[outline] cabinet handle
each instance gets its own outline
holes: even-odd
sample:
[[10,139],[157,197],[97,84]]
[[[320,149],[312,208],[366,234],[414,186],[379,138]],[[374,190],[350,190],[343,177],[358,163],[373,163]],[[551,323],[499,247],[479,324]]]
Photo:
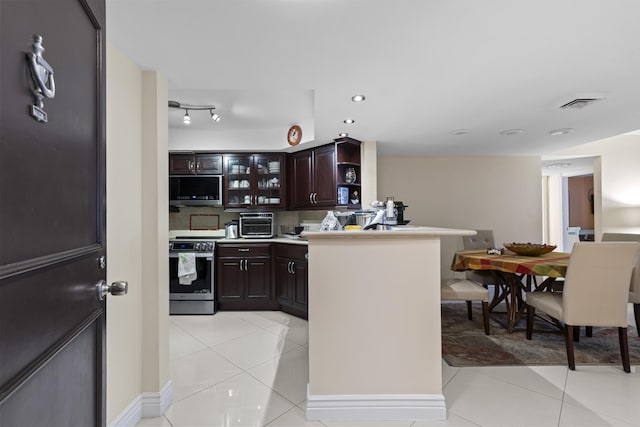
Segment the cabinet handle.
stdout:
[[248,271],[248,260],[246,259],[244,260],[245,266],[245,271]]
[[201,167],[201,163],[199,161],[197,162],[196,163],[196,171],[199,172],[200,172]]
[[292,273],[291,268],[291,261],[289,261],[288,264],[288,273],[290,274]]
[[317,204],[317,193],[314,192],[313,195],[313,203],[316,204]]
[[313,204],[313,193],[310,193],[309,196],[309,200],[310,204]]
[[194,163],[193,161],[189,161],[188,164],[188,169],[191,171],[195,170],[194,169]]
[[248,248],[239,248],[238,251],[241,252],[248,252],[251,250]]

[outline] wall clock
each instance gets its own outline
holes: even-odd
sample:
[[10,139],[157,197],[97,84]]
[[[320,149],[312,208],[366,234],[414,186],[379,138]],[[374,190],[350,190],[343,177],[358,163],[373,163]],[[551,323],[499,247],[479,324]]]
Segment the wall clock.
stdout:
[[288,131],[287,136],[287,141],[289,145],[294,146],[298,144],[301,141],[302,133],[300,126],[296,125],[292,125]]

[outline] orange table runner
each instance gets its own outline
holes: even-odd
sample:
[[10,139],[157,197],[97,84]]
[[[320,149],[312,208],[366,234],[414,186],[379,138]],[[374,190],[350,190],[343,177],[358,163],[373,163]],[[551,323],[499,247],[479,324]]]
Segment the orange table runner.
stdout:
[[474,270],[496,270],[508,273],[512,273],[553,277],[556,278],[565,276],[570,256],[570,253],[556,252],[552,252],[538,256],[522,256],[506,250],[504,255],[488,255],[486,249],[481,250],[464,250],[456,252],[452,262],[451,269],[455,271]]

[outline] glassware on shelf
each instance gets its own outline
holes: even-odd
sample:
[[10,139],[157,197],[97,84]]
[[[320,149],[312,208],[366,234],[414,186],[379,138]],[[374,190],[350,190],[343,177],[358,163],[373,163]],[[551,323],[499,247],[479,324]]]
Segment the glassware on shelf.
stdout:
[[357,178],[355,169],[352,167],[350,167],[346,169],[345,176],[345,182],[349,184],[351,184],[355,183]]

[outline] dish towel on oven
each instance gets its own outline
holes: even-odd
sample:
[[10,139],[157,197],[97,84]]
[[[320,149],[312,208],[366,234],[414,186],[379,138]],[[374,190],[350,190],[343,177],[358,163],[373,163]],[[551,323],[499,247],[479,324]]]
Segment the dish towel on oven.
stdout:
[[179,284],[184,285],[191,285],[193,280],[197,278],[195,258],[195,253],[178,253],[178,274]]

